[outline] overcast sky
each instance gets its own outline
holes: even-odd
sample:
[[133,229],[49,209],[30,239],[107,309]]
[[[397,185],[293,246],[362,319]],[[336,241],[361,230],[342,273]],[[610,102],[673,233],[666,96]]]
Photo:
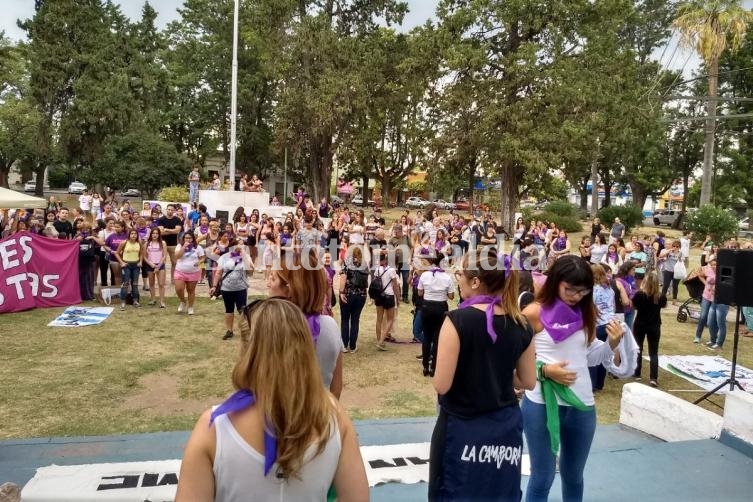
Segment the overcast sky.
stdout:
[[[0,31],[4,30],[7,37],[18,40],[24,37],[24,33],[16,25],[16,19],[25,19],[34,15],[34,0],[0,0],[2,7],[2,14],[0,18]],[[692,52],[682,48],[677,49],[677,36],[673,36],[669,42],[666,50],[660,49],[656,51],[655,58],[661,63],[664,68],[682,69],[686,75],[699,66],[699,61]],[[433,16],[439,0],[407,0],[410,11],[404,20],[403,29],[408,30],[423,23]],[[150,0],[151,4],[159,14],[158,21],[159,26],[163,27],[178,16],[176,9],[183,4],[183,0]],[[138,19],[144,2],[140,0],[121,0],[120,4],[123,12],[133,19]],[[742,5],[749,9],[753,8],[753,0],[742,0]]]
[[[2,15],[0,15],[0,30],[4,30],[7,37],[15,40],[24,38],[24,34],[16,25],[16,19],[26,19],[34,15],[34,0],[0,0],[2,7]],[[434,14],[438,0],[407,0],[410,10],[403,23],[404,29],[409,29],[422,24]],[[177,9],[183,4],[183,0],[149,0],[152,7],[159,13],[158,22],[159,26],[163,27],[168,23],[178,17]],[[132,19],[139,19],[144,0],[120,0],[122,12]]]

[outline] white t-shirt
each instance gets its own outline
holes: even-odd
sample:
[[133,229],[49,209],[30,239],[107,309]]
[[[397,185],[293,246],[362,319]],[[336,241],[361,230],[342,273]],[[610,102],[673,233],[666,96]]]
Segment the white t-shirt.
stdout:
[[379,266],[375,271],[375,277],[378,276],[380,277],[382,282],[382,286],[384,289],[384,295],[389,296],[394,296],[394,291],[392,285],[392,281],[397,279],[397,273],[394,268],[388,267]]
[[91,207],[92,196],[84,194],[82,194],[79,198],[79,205],[81,210],[84,211],[89,211]]
[[684,259],[689,257],[690,251],[690,239],[684,236],[680,238],[680,249],[681,257]]
[[[190,251],[184,254],[176,261],[175,270],[184,273],[195,273],[200,271],[199,264],[200,258],[206,256],[202,246],[196,246]],[[176,254],[183,247],[179,244],[175,250]]]
[[455,285],[450,275],[445,272],[440,270],[435,273],[430,270],[425,272],[420,276],[418,284],[418,289],[423,291],[423,300],[443,302],[448,300],[448,295],[454,293]]

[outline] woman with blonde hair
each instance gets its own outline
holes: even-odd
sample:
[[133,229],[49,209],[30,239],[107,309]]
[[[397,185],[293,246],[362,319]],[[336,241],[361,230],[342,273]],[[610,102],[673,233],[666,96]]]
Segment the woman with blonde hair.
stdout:
[[660,289],[657,271],[652,271],[646,275],[640,289],[634,296],[632,302],[637,312],[633,327],[635,339],[640,349],[634,377],[640,378],[641,374],[643,344],[644,340],[648,340],[650,367],[649,371],[650,385],[654,387],[658,387],[658,348],[661,335],[661,311],[667,304],[666,292]]
[[368,484],[354,428],[344,409],[322,385],[310,332],[302,312],[291,302],[280,299],[268,299],[252,303],[246,311],[250,331],[231,377],[237,392],[216,409],[204,412],[198,421],[186,446],[175,501],[283,500],[324,501],[332,484],[341,500],[367,501],[369,497]]
[[273,268],[266,281],[269,297],[280,297],[290,300],[302,310],[308,321],[320,366],[323,384],[339,399],[342,389],[343,344],[339,327],[333,318],[323,314],[323,307],[328,287],[326,273],[319,262],[316,251],[312,249],[302,255],[295,253],[283,253],[278,266]]
[[[441,326],[433,385],[439,396],[440,413],[431,439],[428,500],[520,500],[521,463],[523,442],[521,412],[516,399],[515,388],[533,389],[536,382],[536,368],[532,330],[518,308],[518,273],[506,266],[510,261],[498,260],[496,255],[478,251],[465,254],[456,273],[461,297],[465,299],[460,308],[449,313]],[[500,454],[498,462],[468,461],[468,445],[499,445]]]

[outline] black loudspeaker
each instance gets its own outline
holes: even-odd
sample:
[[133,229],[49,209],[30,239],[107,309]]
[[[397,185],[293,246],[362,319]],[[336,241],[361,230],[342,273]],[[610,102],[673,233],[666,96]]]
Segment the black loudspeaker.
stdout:
[[229,222],[229,211],[217,210],[215,214],[215,218],[220,221],[223,225]]
[[749,306],[753,308],[753,250],[720,249],[717,254],[716,279],[714,302],[725,305]]

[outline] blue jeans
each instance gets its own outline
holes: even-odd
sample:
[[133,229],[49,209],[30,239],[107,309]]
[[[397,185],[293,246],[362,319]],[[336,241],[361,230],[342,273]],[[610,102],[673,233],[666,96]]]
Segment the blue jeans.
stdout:
[[401,268],[397,269],[402,279],[401,288],[401,293],[403,302],[406,303],[408,302],[408,293],[409,289],[408,278],[410,270],[407,268]]
[[633,325],[636,314],[636,310],[632,310],[624,313],[624,317],[626,325],[632,330]]
[[[596,427],[596,413],[593,407],[588,411],[580,411],[570,406],[559,406],[560,428],[560,472],[563,502],[579,501],[583,500],[583,473]],[[528,482],[525,498],[526,502],[547,501],[549,492],[555,476],[555,456],[552,452],[549,433],[546,424],[546,405],[534,403],[524,397],[521,407],[524,431],[531,462],[531,475]]]
[[347,302],[340,302],[341,322],[341,335],[344,347],[351,350],[355,350],[359,332],[360,324],[360,316],[366,301],[366,297],[358,295],[347,295]]
[[125,302],[128,284],[131,285],[130,291],[133,298],[134,302],[138,302],[140,298],[139,294],[138,281],[140,274],[140,269],[141,269],[137,263],[126,263],[121,269],[121,273],[122,283],[120,293],[121,302]]
[[701,307],[701,311],[700,315],[698,319],[696,331],[695,336],[696,341],[700,342],[702,338],[703,330],[708,323],[709,313],[711,309],[712,303],[711,301],[702,298]]
[[423,343],[424,338],[423,329],[423,325],[421,311],[420,309],[416,309],[413,320],[412,326],[412,330],[413,338]]
[[193,183],[189,183],[189,202],[198,202],[199,196],[199,188],[198,183],[194,185]]
[[709,312],[708,324],[711,342],[721,347],[724,343],[726,336],[727,324],[726,320],[729,309],[729,305],[712,303]]
[[753,307],[742,307],[742,311],[744,316],[745,316],[745,324],[747,329],[751,331],[753,331]]
[[[592,391],[603,390],[607,371],[603,365],[600,364],[596,366],[591,366],[588,368],[592,384]],[[608,336],[606,329],[607,324],[596,326],[596,338],[602,341],[606,341]]]

